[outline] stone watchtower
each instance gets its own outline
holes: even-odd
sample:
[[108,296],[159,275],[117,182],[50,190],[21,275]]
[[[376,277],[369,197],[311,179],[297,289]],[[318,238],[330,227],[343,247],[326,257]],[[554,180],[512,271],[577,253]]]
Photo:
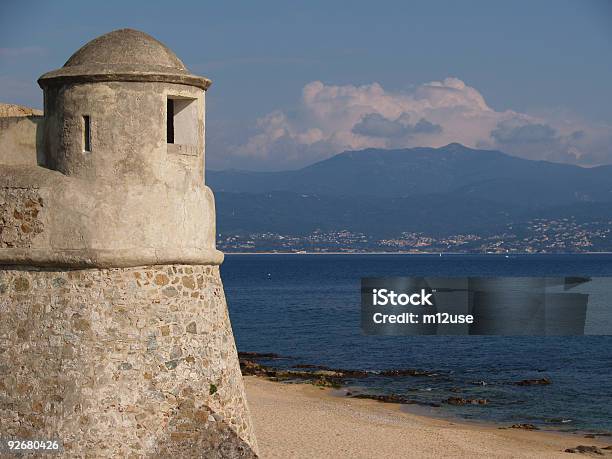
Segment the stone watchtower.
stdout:
[[44,116],[0,117],[0,422],[2,436],[29,439],[53,438],[61,440],[68,456],[117,457],[169,457],[252,457],[256,447],[219,271],[224,256],[215,249],[215,214],[213,193],[204,183],[204,134],[205,92],[211,81],[191,74],[171,50],[143,32],[126,29],[100,36],[79,49],[62,68],[43,75],[38,81],[44,92]]

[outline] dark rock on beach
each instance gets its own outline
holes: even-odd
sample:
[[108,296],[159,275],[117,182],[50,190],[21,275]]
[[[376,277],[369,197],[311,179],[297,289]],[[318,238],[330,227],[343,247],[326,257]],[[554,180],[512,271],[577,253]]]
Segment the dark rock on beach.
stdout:
[[536,426],[532,424],[524,423],[520,424],[513,424],[510,428],[514,429],[531,430],[538,430],[540,429]]
[[322,370],[314,371],[284,370],[278,370],[261,364],[245,358],[240,358],[240,368],[244,376],[256,376],[265,377],[271,380],[278,381],[300,381],[310,383],[317,386],[339,388],[344,384],[343,378],[343,374],[338,372]]
[[[346,380],[351,378],[355,379],[373,376],[394,377],[432,377],[439,376],[439,373],[414,369],[391,369],[378,372],[370,372],[362,370],[342,369],[333,368],[321,365],[305,364],[297,364],[289,369],[276,368],[259,362],[259,360],[284,359],[288,358],[272,353],[240,352],[239,357],[241,371],[244,376],[257,376],[266,378],[273,381],[297,383],[307,383],[322,387],[339,388],[347,385]],[[357,393],[347,391],[346,396],[354,398],[369,399],[385,403],[410,404],[416,404],[433,407],[441,407],[440,403],[416,401],[400,394],[379,394]],[[490,402],[486,399],[468,399],[457,397],[451,397],[442,402],[451,405],[485,405]],[[451,389],[452,392],[458,392],[462,390],[456,387]]]
[[[280,377],[282,372],[289,376],[302,376],[307,379],[312,377],[312,375],[318,375],[348,378],[365,378],[374,374],[378,376],[389,377],[401,377],[405,376],[418,377],[431,377],[440,376],[437,372],[415,369],[390,369],[377,372],[371,372],[362,370],[338,368],[334,368],[322,365],[308,364],[299,363],[291,367],[297,370],[319,370],[310,372],[299,372],[288,370],[277,370],[256,362],[259,360],[267,360],[290,359],[290,357],[284,356],[274,353],[240,352],[238,354],[240,361],[246,372],[245,375],[254,375],[265,376],[276,371]],[[323,375],[321,372],[327,372]]]
[[417,377],[434,377],[439,375],[439,373],[424,370],[414,369],[391,369],[374,372],[369,372],[362,370],[335,368],[320,365],[306,364],[298,364],[293,367],[299,369],[314,369],[337,372],[343,374],[344,377],[357,378],[369,377],[372,374],[385,377],[402,377],[406,376]]
[[325,367],[327,366],[308,364],[298,364],[293,367],[293,368],[302,369],[319,369],[328,370],[331,368]]
[[604,451],[600,448],[596,446],[591,446],[579,445],[574,448],[570,448],[566,449],[565,450],[566,453],[575,453],[595,455],[605,455]]
[[348,369],[334,368],[321,365],[303,364],[297,364],[292,368],[301,369],[313,369],[332,372],[340,374],[346,378],[362,378],[367,377],[371,374],[369,372],[361,370]]
[[323,371],[311,372],[303,371],[281,370],[274,370],[274,374],[270,376],[270,379],[278,381],[301,381],[310,383],[317,386],[325,387],[340,388],[344,383],[341,374],[333,372]]
[[242,374],[245,376],[262,376],[266,377],[269,376],[273,376],[276,372],[269,368],[253,361],[241,358],[239,361]]
[[332,369],[332,371],[336,371],[343,374],[345,378],[363,378],[367,377],[372,373],[366,372],[368,371],[349,369]]
[[458,397],[450,397],[442,402],[447,404],[456,406],[475,405],[487,405],[490,401],[487,399],[470,399]]
[[368,399],[378,401],[384,403],[411,404],[415,404],[423,406],[436,407],[440,407],[440,404],[431,402],[422,402],[408,398],[404,396],[396,394],[379,394],[357,393],[357,394],[347,391],[345,395],[352,398],[364,399]]
[[365,399],[369,399],[378,401],[384,403],[412,404],[416,403],[416,402],[403,396],[395,394],[369,394],[361,393],[359,394],[352,394],[351,398]]

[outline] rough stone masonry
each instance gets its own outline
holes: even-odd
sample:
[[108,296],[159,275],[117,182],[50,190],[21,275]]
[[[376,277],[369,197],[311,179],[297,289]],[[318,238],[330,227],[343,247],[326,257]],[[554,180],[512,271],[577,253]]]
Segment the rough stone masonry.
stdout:
[[205,92],[211,81],[191,74],[171,50],[143,32],[123,29],[98,37],[82,47],[62,67],[39,78],[45,97],[44,115],[19,107],[3,105],[0,127],[0,428],[1,436],[19,439],[59,439],[66,457],[256,457],[257,447],[250,419],[219,270],[223,255],[215,249],[215,214],[213,193],[204,183],[204,132]]

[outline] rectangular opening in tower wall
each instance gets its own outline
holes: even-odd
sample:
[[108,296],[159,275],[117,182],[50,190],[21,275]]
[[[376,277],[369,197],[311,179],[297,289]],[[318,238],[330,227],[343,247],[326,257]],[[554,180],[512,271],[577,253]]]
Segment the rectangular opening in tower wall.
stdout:
[[198,122],[197,99],[174,96],[168,96],[167,111],[167,143],[181,145],[194,146],[198,146]]
[[91,124],[89,115],[83,115],[83,152],[91,152]]
[[167,104],[167,143],[172,144],[174,143],[174,100],[169,98],[168,97]]

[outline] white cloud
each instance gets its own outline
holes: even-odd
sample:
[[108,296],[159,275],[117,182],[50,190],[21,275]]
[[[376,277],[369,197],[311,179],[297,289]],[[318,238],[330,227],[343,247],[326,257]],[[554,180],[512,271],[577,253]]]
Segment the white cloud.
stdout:
[[479,91],[456,78],[447,78],[442,81],[425,83],[408,92],[387,91],[378,83],[359,86],[349,85],[327,85],[319,81],[309,83],[303,88],[301,100],[296,108],[290,111],[276,110],[257,120],[256,131],[241,145],[232,149],[231,154],[273,163],[278,166],[307,164],[333,155],[341,151],[368,148],[398,148],[422,146],[438,147],[454,142],[477,148],[494,148],[513,154],[534,159],[545,159],[589,165],[612,162],[612,152],[608,146],[612,143],[612,125],[596,126],[563,114],[539,116],[511,111],[496,111],[489,107]]

